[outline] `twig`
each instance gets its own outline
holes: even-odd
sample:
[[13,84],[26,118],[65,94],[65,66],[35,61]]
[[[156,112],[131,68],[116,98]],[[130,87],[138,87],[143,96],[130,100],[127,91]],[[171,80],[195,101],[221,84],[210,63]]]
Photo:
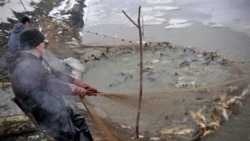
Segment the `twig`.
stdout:
[[124,10],[122,10],[122,11],[127,18],[138,28],[138,25],[128,16]]

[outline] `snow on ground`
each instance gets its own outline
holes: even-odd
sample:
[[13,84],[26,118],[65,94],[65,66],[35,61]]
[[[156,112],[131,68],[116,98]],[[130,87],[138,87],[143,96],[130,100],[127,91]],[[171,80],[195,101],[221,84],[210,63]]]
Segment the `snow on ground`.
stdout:
[[[5,22],[9,23],[8,22],[7,19],[10,18],[16,20],[17,20],[13,12],[13,11],[17,12],[34,11],[36,7],[31,4],[32,3],[38,3],[42,0],[22,0],[23,4],[23,6],[20,0],[5,0],[5,5],[4,3],[1,7],[0,5],[0,23]],[[50,16],[58,20],[63,20],[68,19],[70,15],[69,11],[73,8],[75,4],[78,4],[77,0],[62,0],[60,4],[52,10],[49,12],[49,16]],[[85,11],[86,13],[86,10]],[[5,12],[2,12],[3,11]]]
[[75,0],[63,0],[60,4],[60,5],[54,8],[49,14],[49,16],[50,16],[56,19],[68,19],[70,15],[69,11],[73,8],[75,4],[77,4],[79,3]]
[[13,11],[17,12],[34,11],[35,9],[35,7],[30,4],[33,3],[38,3],[42,0],[22,0],[23,4],[25,5],[23,6],[21,2],[22,1],[17,0],[5,0],[6,3],[0,6],[0,23],[4,22],[7,23],[8,23],[7,18],[11,18],[12,19],[17,20],[13,13]]

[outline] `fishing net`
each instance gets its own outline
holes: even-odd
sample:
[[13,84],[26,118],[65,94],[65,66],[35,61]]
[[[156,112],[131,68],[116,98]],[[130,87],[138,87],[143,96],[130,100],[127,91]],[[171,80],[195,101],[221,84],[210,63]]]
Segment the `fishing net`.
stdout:
[[[143,69],[143,90],[140,113],[139,126],[140,135],[138,140],[198,140],[216,131],[225,121],[229,120],[231,115],[234,114],[235,110],[244,104],[244,100],[247,96],[249,92],[248,87],[249,78],[245,77],[237,66],[230,61],[214,52],[207,52],[198,50],[194,48],[182,47],[175,46],[167,42],[153,43],[144,44]],[[93,130],[99,134],[99,140],[131,140],[136,139],[136,123],[139,99],[139,77],[140,70],[139,66],[140,58],[140,54],[138,45],[129,46],[111,47],[98,47],[89,49],[81,60],[85,62],[87,70],[83,77],[85,81],[98,88],[101,92],[95,97],[86,97],[83,101],[93,120],[94,125]]]

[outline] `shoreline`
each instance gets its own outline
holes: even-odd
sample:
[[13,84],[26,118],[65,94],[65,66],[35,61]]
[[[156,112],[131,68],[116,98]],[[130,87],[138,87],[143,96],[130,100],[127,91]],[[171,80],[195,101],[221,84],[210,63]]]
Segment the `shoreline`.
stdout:
[[[54,20],[53,17],[49,16],[49,12],[54,8],[60,5],[60,1],[57,1],[57,3],[53,3],[53,1],[42,1],[38,3],[32,3],[32,4],[35,9],[34,11],[30,11],[18,12],[13,11],[14,16],[18,19],[19,19],[25,15],[26,16],[30,17],[32,23],[34,27],[38,28],[39,26],[39,22],[36,20],[39,18],[46,18],[52,20]],[[60,22],[62,22],[73,28],[75,28],[79,30],[84,26],[83,16],[84,12],[83,10],[86,5],[81,0],[77,0],[76,3],[72,9],[66,13],[59,13],[62,14],[70,14],[69,18],[68,19],[64,19]],[[8,18],[8,22],[10,23],[2,22],[0,24],[0,28],[1,26],[0,33],[0,46],[3,47],[7,44],[8,40],[8,35],[9,37],[10,32],[13,27],[18,21],[15,20],[11,18]],[[58,20],[60,19],[55,19]]]
[[[78,56],[71,48],[67,47],[69,42],[73,42],[72,44],[80,45],[81,41],[79,37],[79,33],[83,25],[83,19],[81,18],[83,14],[83,9],[85,6],[83,1],[77,0],[80,5],[76,4],[69,13],[72,15],[68,19],[60,21],[56,20],[49,16],[49,12],[55,7],[61,3],[54,3],[51,1],[42,1],[39,3],[32,3],[36,10],[32,11],[18,13],[13,11],[13,13],[18,20],[25,15],[26,16],[30,17],[32,23],[32,27],[36,28],[41,29],[44,34],[49,41],[48,50],[52,52],[57,57],[62,58],[66,58],[68,52],[70,56]],[[4,82],[8,81],[7,74],[8,76],[7,67],[5,63],[5,58],[11,55],[8,50],[8,39],[11,31],[14,26],[18,21],[11,19],[8,19],[9,23],[4,22],[0,23],[0,63],[2,67],[0,69],[0,76],[1,80],[0,81]],[[82,14],[76,14],[80,12]],[[50,30],[53,28],[53,31]]]

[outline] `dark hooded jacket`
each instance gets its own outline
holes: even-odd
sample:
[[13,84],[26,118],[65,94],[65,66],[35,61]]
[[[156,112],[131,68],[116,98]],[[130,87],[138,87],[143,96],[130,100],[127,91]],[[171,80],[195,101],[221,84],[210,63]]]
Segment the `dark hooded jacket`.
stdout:
[[10,36],[9,39],[8,43],[9,51],[14,54],[15,52],[20,50],[19,47],[19,35],[26,27],[23,23],[19,22],[20,23],[15,24],[13,28]]
[[[42,58],[39,58],[31,54],[24,52],[18,52],[13,56],[12,60],[8,60],[9,68],[11,78],[12,88],[16,97],[23,107],[31,116],[40,130],[44,131],[58,140],[73,141],[75,137],[76,131],[75,127],[78,123],[80,130],[80,125],[82,126],[84,122],[83,128],[87,128],[83,117],[79,116],[81,120],[71,117],[77,117],[66,104],[62,97],[64,95],[68,95],[71,93],[68,83],[72,83],[75,79],[70,76],[61,72],[55,71],[54,69],[48,70],[42,63]],[[83,141],[88,140],[84,137],[81,137]],[[71,119],[76,119],[76,123],[74,120]]]
[[9,70],[11,77],[12,87],[14,92],[17,97],[23,97],[25,96],[34,90],[37,89],[49,92],[55,95],[68,95],[71,93],[70,90],[68,83],[73,83],[74,79],[70,76],[61,72],[57,71],[54,69],[50,67],[51,69],[51,73],[42,63],[42,58],[39,58],[31,54],[24,52],[18,52],[12,59],[8,61],[9,66]]

